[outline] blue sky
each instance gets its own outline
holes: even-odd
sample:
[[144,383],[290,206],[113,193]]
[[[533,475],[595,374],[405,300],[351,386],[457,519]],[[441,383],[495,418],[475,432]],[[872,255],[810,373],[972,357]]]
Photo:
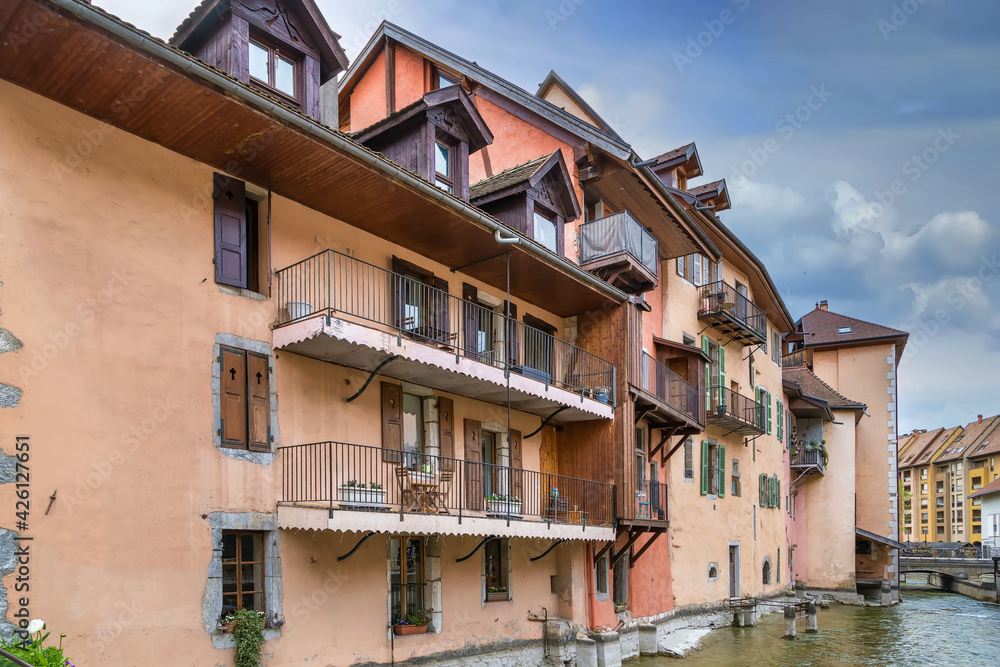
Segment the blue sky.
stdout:
[[[596,0],[376,0],[372,2],[317,0],[352,59],[384,17],[533,92],[551,68],[575,87],[644,158],[696,140],[707,175],[693,184],[727,177],[734,207],[720,216],[766,264],[792,315],[798,317],[824,298],[834,311],[912,332],[900,370],[900,431],[963,424],[997,412],[1000,395],[1000,248],[997,158],[1000,153],[1000,3],[972,0],[960,3],[943,0],[744,0],[600,2]],[[195,5],[195,0],[132,1],[98,0],[97,5],[165,39]]]

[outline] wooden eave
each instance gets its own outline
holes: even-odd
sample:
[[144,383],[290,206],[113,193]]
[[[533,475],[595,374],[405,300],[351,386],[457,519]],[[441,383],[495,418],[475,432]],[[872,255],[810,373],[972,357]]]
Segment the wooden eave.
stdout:
[[[412,174],[334,131],[92,6],[72,1],[11,0],[0,6],[0,33],[8,40],[14,26],[27,22],[41,10],[48,12],[48,23],[31,39],[18,44],[19,57],[0,59],[0,78],[194,160],[268,188],[280,195],[451,267],[468,265],[510,249],[510,292],[563,318],[624,301],[625,295],[582,276],[570,262],[524,240],[519,246],[499,246],[489,225],[501,223],[456,198],[439,193]],[[507,282],[506,262],[500,257],[469,266],[463,272],[503,291]]]
[[661,338],[653,335],[653,344],[679,353],[683,356],[695,356],[707,363],[711,362],[710,358],[701,348]]

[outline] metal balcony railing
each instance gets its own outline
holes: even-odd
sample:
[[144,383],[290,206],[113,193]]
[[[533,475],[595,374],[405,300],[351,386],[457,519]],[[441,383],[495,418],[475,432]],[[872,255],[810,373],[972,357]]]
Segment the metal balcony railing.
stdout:
[[580,257],[582,265],[606,257],[621,253],[627,253],[638,263],[645,267],[655,278],[658,274],[658,252],[656,239],[626,210],[580,225]]
[[281,502],[317,504],[330,510],[392,512],[453,516],[457,520],[464,516],[491,517],[529,521],[600,526],[612,526],[615,518],[615,486],[610,484],[498,465],[436,456],[415,452],[327,441],[278,448],[282,463],[282,483]]
[[642,379],[643,389],[650,392],[662,401],[694,419],[700,422],[700,398],[702,394],[697,387],[678,375],[662,364],[649,354],[644,352],[642,356]]
[[612,363],[543,331],[527,325],[503,313],[457,297],[412,277],[396,273],[332,250],[327,250],[275,272],[279,307],[278,326],[315,315],[340,313],[389,327],[413,339],[495,367],[508,369],[543,382],[579,392],[604,402],[614,404],[615,369]]
[[717,281],[702,286],[699,313],[699,319],[713,319],[722,318],[726,321],[734,321],[746,329],[763,342],[767,342],[767,334],[766,313],[754,304],[749,298],[738,292],[735,288],[723,281]]
[[763,433],[765,429],[765,407],[751,398],[733,391],[726,387],[712,386],[708,391],[707,420],[712,423],[725,422],[738,422]]
[[631,508],[631,513],[621,518],[657,521],[668,521],[668,491],[667,484],[646,479],[636,480],[635,504]]
[[799,449],[790,459],[791,466],[816,466],[823,467],[823,459],[822,452],[817,449]]

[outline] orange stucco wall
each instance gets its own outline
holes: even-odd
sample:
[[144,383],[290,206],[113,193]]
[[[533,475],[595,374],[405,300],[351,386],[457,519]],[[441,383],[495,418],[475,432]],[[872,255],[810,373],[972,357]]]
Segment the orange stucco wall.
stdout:
[[398,44],[394,46],[395,68],[395,94],[396,110],[401,109],[422,97],[426,91],[424,78],[425,62],[422,56]]
[[386,116],[386,90],[385,55],[384,50],[376,56],[370,68],[362,75],[350,97],[350,130],[354,132],[367,127]]

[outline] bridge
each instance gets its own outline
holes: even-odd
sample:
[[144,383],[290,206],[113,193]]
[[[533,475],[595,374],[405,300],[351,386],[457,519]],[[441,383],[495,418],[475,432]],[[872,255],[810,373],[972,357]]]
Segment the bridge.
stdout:
[[902,556],[899,559],[899,570],[901,574],[916,573],[932,575],[933,574],[942,575],[958,579],[972,579],[987,575],[992,575],[994,566],[992,559],[968,558],[946,558]]

